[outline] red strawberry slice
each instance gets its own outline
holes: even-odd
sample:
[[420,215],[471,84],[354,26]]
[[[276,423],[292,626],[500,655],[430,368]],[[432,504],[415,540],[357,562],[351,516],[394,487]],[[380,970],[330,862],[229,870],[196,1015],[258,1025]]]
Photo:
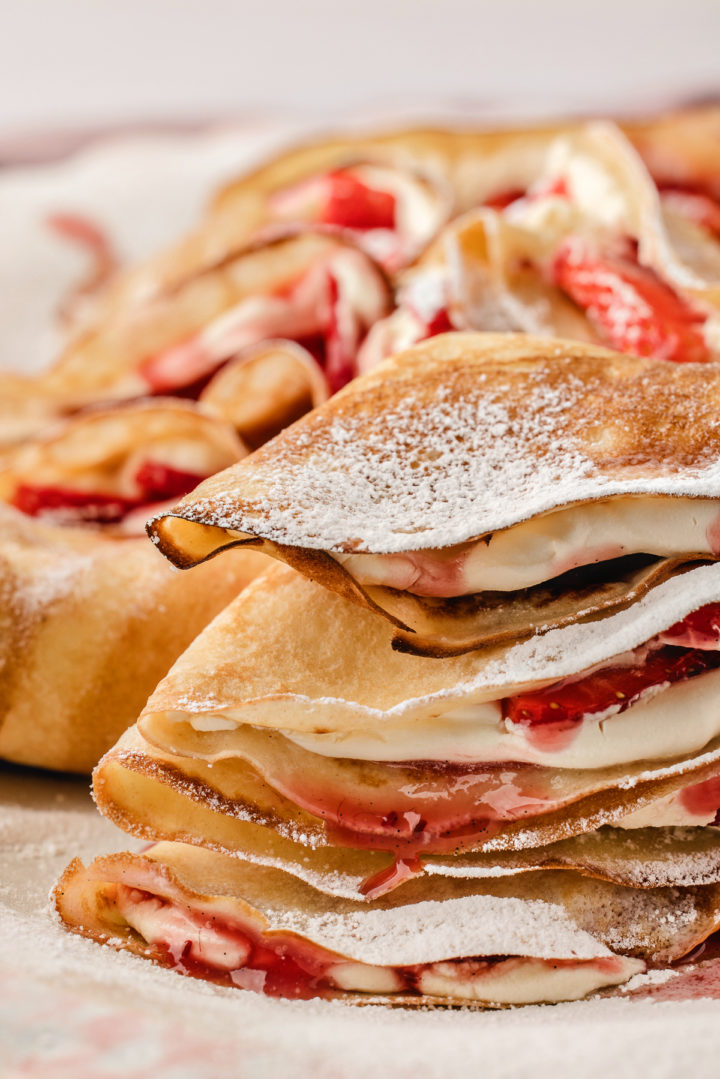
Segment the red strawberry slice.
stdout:
[[484,200],[483,205],[491,209],[498,211],[502,211],[512,203],[525,196],[526,192],[524,188],[510,188],[498,192]]
[[575,681],[566,680],[536,691],[505,699],[502,703],[504,718],[521,726],[534,727],[548,724],[561,725],[566,729],[582,722],[584,717],[604,712],[614,706],[618,713],[624,712],[652,687],[665,686],[684,681],[720,667],[720,652],[696,649],[684,650],[665,645],[649,655],[646,661],[635,666],[620,666],[603,668],[595,673]]
[[715,650],[720,646],[720,603],[707,605],[694,612],[659,635],[658,639],[662,644],[680,646],[688,648]]
[[39,486],[28,484],[19,484],[12,500],[14,505],[25,514],[34,517],[48,517],[62,521],[107,524],[119,522],[137,505],[137,501],[116,495],[75,490],[58,486]]
[[425,328],[426,332],[424,337],[419,340],[427,339],[443,333],[453,331],[455,328],[452,323],[447,309],[443,307],[433,313],[429,321],[426,321]]
[[396,200],[393,194],[371,188],[347,171],[327,174],[326,180],[327,200],[322,208],[319,220],[323,223],[363,231],[374,229],[394,229],[396,221]]
[[135,480],[142,493],[138,505],[143,505],[180,497],[190,492],[206,477],[195,472],[176,469],[164,463],[148,459],[141,464],[135,475]]
[[206,477],[200,474],[178,470],[159,462],[148,460],[141,464],[136,473],[135,480],[142,492],[139,497],[130,498],[110,493],[77,490],[60,486],[45,485],[19,484],[12,500],[14,505],[25,514],[34,517],[47,517],[61,523],[80,523],[113,524],[119,523],[131,512],[144,506],[174,498],[179,498],[193,489]]
[[677,362],[707,362],[711,357],[700,327],[707,317],[694,309],[651,270],[640,265],[631,254],[611,255],[593,252],[587,243],[571,236],[562,244],[555,257],[551,272],[552,280],[581,307],[601,338],[618,351]]

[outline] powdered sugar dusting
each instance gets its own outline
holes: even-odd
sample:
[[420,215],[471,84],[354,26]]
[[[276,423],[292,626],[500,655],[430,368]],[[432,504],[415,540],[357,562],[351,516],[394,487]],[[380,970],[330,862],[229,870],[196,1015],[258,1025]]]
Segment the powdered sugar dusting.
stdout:
[[720,377],[701,365],[660,365],[566,343],[551,346],[534,338],[460,334],[435,339],[389,362],[261,449],[247,462],[202,485],[181,511],[187,518],[259,535],[275,542],[313,548],[386,552],[454,545],[564,505],[616,495],[653,494],[720,497]]
[[285,910],[272,916],[274,926],[295,930],[327,947],[362,962],[395,965],[408,965],[470,955],[514,954],[542,958],[567,958],[588,959],[611,954],[606,947],[576,925],[561,906],[543,901],[485,895],[477,895],[441,901],[428,901],[384,910],[372,908],[308,915],[301,911]]

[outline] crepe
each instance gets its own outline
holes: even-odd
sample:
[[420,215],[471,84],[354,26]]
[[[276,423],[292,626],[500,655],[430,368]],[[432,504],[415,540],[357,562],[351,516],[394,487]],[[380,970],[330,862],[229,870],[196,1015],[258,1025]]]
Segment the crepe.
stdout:
[[[323,200],[292,197],[340,170],[362,167],[395,172],[395,183],[435,187],[435,210],[425,215],[426,227],[415,234],[428,242],[445,212],[454,216],[483,203],[500,206],[512,195],[523,194],[538,176],[550,143],[560,135],[583,129],[581,124],[564,123],[524,129],[486,130],[417,129],[375,134],[342,135],[289,149],[257,169],[230,182],[213,198],[199,227],[168,250],[121,274],[99,299],[97,318],[117,307],[133,303],[210,264],[278,220],[312,223],[322,216]],[[716,177],[720,174],[720,156],[717,152],[720,110],[714,105],[622,123],[622,128],[666,190],[692,190],[717,197]],[[406,258],[418,249],[408,245]]]
[[588,345],[515,335],[442,335],[387,361],[236,466],[208,480],[172,510],[156,515],[147,528],[162,552],[181,568],[191,567],[230,547],[252,546],[282,560],[333,591],[385,617],[395,628],[395,646],[418,654],[451,655],[602,615],[627,605],[698,560],[713,560],[720,479],[716,417],[719,376],[700,365],[655,365],[652,360],[623,357]]
[[0,471],[0,498],[31,516],[61,524],[101,526],[125,534],[142,535],[144,522],[152,510],[190,490],[203,480],[249,452],[231,426],[190,402],[157,398],[90,410],[67,421],[54,424],[41,435],[6,453]]
[[0,477],[0,498],[24,508],[25,512],[0,502],[0,664],[2,687],[0,715],[0,756],[18,763],[87,773],[136,717],[151,690],[197,634],[263,566],[263,556],[247,553],[234,565],[208,567],[195,579],[173,573],[143,536],[143,523],[152,504],[240,456],[245,451],[233,431],[190,404],[160,401],[80,416],[55,432],[15,453]]
[[410,882],[402,890],[366,908],[350,900],[331,899],[281,872],[177,844],[161,843],[143,855],[119,854],[97,859],[87,870],[77,861],[70,866],[54,891],[54,904],[65,926],[96,940],[129,950],[186,974],[283,997],[341,996],[354,1001],[380,1001],[405,1005],[474,1003],[489,1006],[570,999],[625,981],[649,965],[666,964],[688,953],[716,928],[718,921],[718,885],[639,891],[566,873],[539,872],[483,883],[428,879]]
[[[720,727],[715,704],[720,683],[716,631],[702,643],[698,613],[712,611],[713,627],[720,615],[720,567],[712,565],[671,581],[635,606],[605,622],[551,632],[541,641],[438,661],[393,652],[390,628],[373,614],[360,611],[284,567],[275,567],[252,585],[191,646],[149,700],[138,724],[102,760],[93,779],[100,810],[125,830],[143,838],[179,840],[231,854],[262,859],[340,894],[378,895],[423,870],[480,876],[494,865],[519,868],[566,865],[625,883],[642,880],[642,868],[619,867],[604,838],[600,848],[573,846],[561,853],[557,844],[611,824],[634,836],[636,856],[658,844],[647,836],[658,825],[670,847],[665,874],[685,874],[683,849],[702,850],[711,860],[705,871],[716,878],[720,842],[711,828],[720,807]],[[702,647],[708,666],[673,684],[664,669],[630,697],[628,671],[649,669],[665,651],[697,662]],[[550,698],[570,686],[581,703],[576,714],[530,724],[521,714],[539,692]],[[591,698],[587,671],[612,702]]]
[[292,340],[274,340],[244,349],[241,354],[228,362],[211,380],[199,397],[200,402],[232,425],[248,446],[257,448],[308,411],[324,402],[331,395],[328,381],[313,355]]
[[448,329],[524,332],[589,341],[625,352],[678,362],[705,362],[718,359],[720,284],[720,204],[709,177],[707,191],[667,179],[659,189],[629,140],[613,124],[595,123],[563,134],[550,141],[533,182],[525,189],[454,218],[424,255],[401,279],[397,309],[373,329],[360,350],[358,366],[363,373],[391,354]]
[[[91,404],[161,394],[196,398],[225,361],[266,340],[284,337],[304,345],[333,392],[353,376],[355,353],[369,326],[390,310],[389,284],[379,265],[347,239],[334,233],[286,230],[252,246],[229,252],[225,258],[180,280],[171,287],[109,317],[74,338],[47,374],[25,380],[13,375],[11,416],[23,388],[43,404],[24,416],[19,434],[46,420],[47,414],[66,414]],[[267,401],[261,398],[259,417],[249,419],[260,429],[266,419]],[[303,404],[307,395],[307,379],[293,395]],[[16,426],[8,425],[8,441],[18,436]]]

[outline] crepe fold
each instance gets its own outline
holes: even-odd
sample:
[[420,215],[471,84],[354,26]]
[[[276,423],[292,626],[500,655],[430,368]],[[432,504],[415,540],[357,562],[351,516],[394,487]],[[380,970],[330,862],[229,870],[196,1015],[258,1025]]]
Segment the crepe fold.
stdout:
[[[573,745],[533,744],[533,732],[512,734],[499,714],[489,721],[471,710],[488,701],[507,700],[531,687],[571,682],[586,669],[604,668],[618,651],[625,656],[720,592],[720,572],[712,565],[667,583],[644,601],[606,622],[556,631],[537,642],[437,661],[392,651],[390,627],[283,567],[273,567],[220,615],[184,654],[150,699],[139,721],[102,760],[94,775],[95,796],[101,811],[126,831],[143,838],[176,840],[279,866],[322,889],[371,896],[400,885],[405,876],[424,871],[472,876],[543,866],[565,866],[639,887],[651,880],[667,846],[663,881],[682,881],[699,871],[717,877],[719,841],[713,828],[647,828],[660,823],[701,823],[714,819],[720,797],[720,742],[713,710],[714,672],[688,681],[614,717],[588,715],[587,724],[620,753],[600,763],[594,742],[585,758],[562,757]],[[452,763],[459,736],[451,725],[443,743],[431,740],[461,708],[477,731],[490,721],[491,741],[466,749],[460,763]],[[702,726],[696,688],[706,681],[710,726]],[[645,710],[647,723],[628,733]],[[606,826],[627,827],[629,839]]]
[[[443,209],[449,194],[453,214],[527,190],[537,178],[551,143],[560,135],[576,133],[584,125],[567,123],[506,130],[474,130],[424,129],[343,135],[290,148],[251,172],[233,180],[215,195],[198,227],[170,248],[121,274],[99,298],[97,318],[159,290],[217,260],[234,247],[245,244],[268,225],[287,218],[288,193],[341,170],[361,164],[393,170],[399,178],[436,187],[436,210]],[[710,188],[720,169],[717,147],[720,128],[720,110],[714,105],[625,122],[619,125],[662,184]],[[319,201],[296,199],[291,203],[294,220],[308,222],[318,219]],[[440,213],[425,215],[430,227]]]
[[53,901],[65,926],[98,941],[140,954],[184,973],[282,996],[340,995],[353,1000],[376,1000],[406,1005],[474,1002],[485,1006],[570,999],[623,982],[646,966],[676,961],[708,937],[720,921],[718,885],[637,890],[567,872],[540,871],[480,882],[425,878],[413,881],[369,907],[347,899],[328,897],[284,872],[180,844],[160,843],[141,856],[125,853],[96,859],[88,868],[74,861],[55,888]]
[[717,499],[720,488],[716,407],[720,381],[714,370],[696,365],[654,365],[652,361],[625,357],[588,345],[518,335],[456,334],[438,336],[382,364],[238,465],[210,479],[168,513],[159,514],[148,526],[153,540],[178,567],[190,567],[231,546],[254,546],[284,561],[335,592],[382,615],[396,627],[396,646],[422,654],[450,655],[620,609],[697,558],[712,557],[705,533],[668,558],[637,550],[630,558],[620,539],[610,553],[594,552],[591,535],[581,552],[573,552],[572,571],[549,570],[551,578],[529,587],[444,598],[361,582],[347,568],[347,559],[363,554],[429,556],[446,565],[522,523],[546,518],[554,528],[553,512],[595,503],[612,508],[613,500],[666,497]]
[[[307,346],[302,353],[305,369],[291,364],[291,376],[297,384],[294,391],[267,363],[256,415],[245,408],[244,427],[251,441],[284,420],[293,418],[316,397],[318,380],[334,389],[352,376],[354,355],[369,326],[391,310],[390,284],[380,266],[343,234],[325,230],[303,231],[284,229],[251,245],[229,251],[225,257],[165,289],[109,316],[74,337],[48,372],[33,379],[12,379],[12,403],[24,395],[46,403],[27,416],[20,435],[31,426],[36,412],[38,424],[49,414],[66,414],[99,401],[131,399],[151,393],[196,398],[226,361],[266,341],[286,338]],[[241,395],[248,390],[247,382],[236,387]],[[258,356],[253,353],[253,364],[257,374]]]
[[263,557],[248,552],[234,566],[207,568],[196,580],[170,572],[141,532],[149,507],[245,453],[234,431],[189,403],[154,401],[82,415],[10,455],[0,476],[0,497],[24,510],[0,502],[0,653],[1,659],[0,756],[19,763],[87,773],[136,717],[151,690],[201,629],[263,568]]

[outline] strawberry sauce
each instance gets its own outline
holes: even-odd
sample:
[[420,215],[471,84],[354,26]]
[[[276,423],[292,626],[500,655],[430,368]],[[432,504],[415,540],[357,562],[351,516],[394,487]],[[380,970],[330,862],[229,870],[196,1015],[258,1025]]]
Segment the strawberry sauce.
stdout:
[[75,524],[79,523],[114,524],[121,522],[128,514],[140,508],[187,494],[206,477],[202,475],[173,468],[161,462],[145,460],[136,471],[134,482],[141,492],[136,497],[129,497],[94,491],[83,491],[57,485],[37,485],[22,483],[17,486],[11,503],[28,516],[51,519],[55,523]]
[[[290,932],[263,933],[249,923],[229,919],[211,911],[176,904],[149,891],[120,884],[117,889],[118,908],[132,921],[133,908],[150,905],[157,916],[150,932],[140,933],[155,952],[154,958],[181,974],[286,999],[310,999],[316,997],[335,997],[355,981],[368,986],[367,974],[375,972],[377,992],[386,995],[400,993],[413,996],[422,994],[421,976],[438,964],[430,963],[402,966],[372,966],[349,960]],[[451,970],[459,983],[514,971],[526,961],[519,956],[492,955],[455,958],[441,962],[445,977]],[[583,961],[570,959],[530,960],[537,966],[546,963],[549,969],[584,966],[614,974],[621,961],[615,957]],[[347,973],[350,967],[356,967],[355,978]]]
[[[516,763],[457,763],[425,761],[368,764],[368,776],[350,786],[339,760],[337,770],[324,773],[321,782],[308,783],[307,768],[288,759],[278,773],[264,777],[276,790],[305,811],[327,823],[330,840],[345,847],[393,852],[397,861],[363,884],[364,894],[374,897],[392,889],[420,871],[419,855],[450,853],[473,848],[479,841],[488,840],[510,822],[532,819],[555,811],[583,797],[581,791],[549,785],[546,767]],[[563,748],[576,735],[585,719],[605,713],[620,714],[652,690],[656,692],[720,668],[720,604],[711,604],[693,613],[635,652],[636,662],[610,665],[583,676],[502,700],[503,717],[507,723],[525,729],[527,738],[549,751]],[[690,789],[687,796],[693,812],[720,807],[720,779]],[[692,641],[694,648],[667,644],[665,640]]]

